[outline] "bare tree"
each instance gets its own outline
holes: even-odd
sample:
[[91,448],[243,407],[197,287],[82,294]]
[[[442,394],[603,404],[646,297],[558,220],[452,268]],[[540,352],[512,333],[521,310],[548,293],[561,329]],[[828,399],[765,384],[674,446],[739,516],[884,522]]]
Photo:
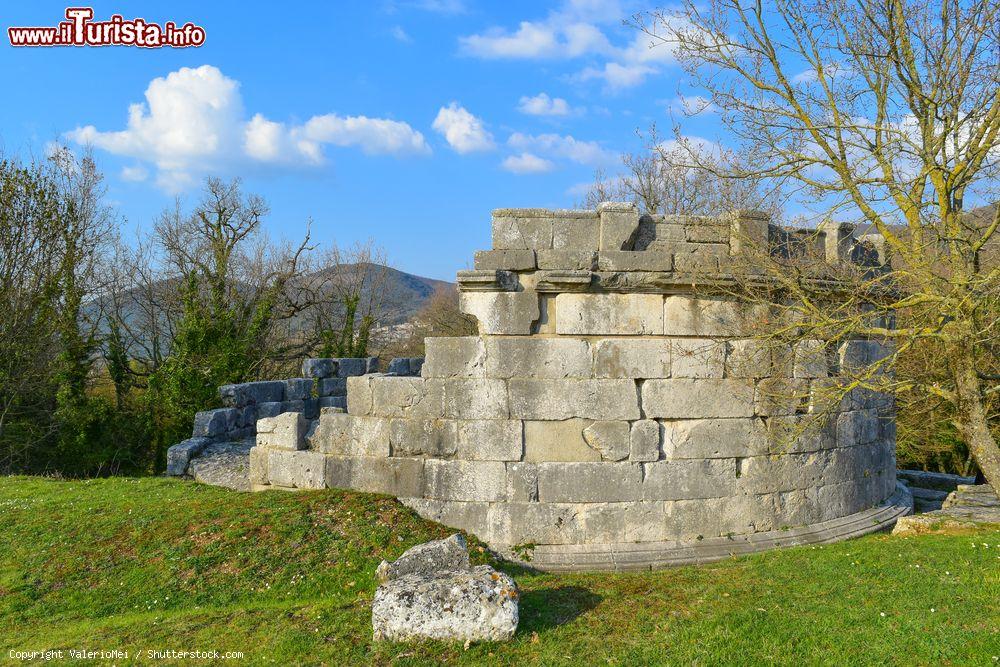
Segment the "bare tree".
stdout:
[[[639,133],[644,149],[635,153],[624,153],[621,157],[623,172],[609,177],[602,169],[595,172],[595,180],[584,198],[584,206],[593,208],[603,201],[633,201],[643,213],[666,215],[714,215],[737,208],[778,211],[781,203],[777,192],[764,190],[762,179],[751,177],[726,177],[728,173],[740,170],[740,162],[736,153],[679,135],[671,141],[663,141],[656,127],[652,125],[646,134]],[[693,155],[698,157],[696,161],[689,159]]]
[[[1000,265],[983,260],[997,240],[1000,212],[994,207],[988,215],[969,215],[968,202],[995,199],[1000,141],[1000,6],[994,0],[925,2],[903,0],[805,3],[783,1],[742,3],[735,0],[686,1],[680,11],[639,16],[638,23],[663,48],[672,48],[694,82],[708,92],[725,126],[753,158],[737,174],[689,155],[692,163],[726,177],[749,176],[768,180],[823,210],[878,234],[866,251],[836,224],[826,226],[824,264],[784,260],[772,253],[760,253],[760,268],[767,277],[756,297],[786,312],[793,323],[784,332],[800,341],[869,338],[893,343],[893,352],[854,369],[840,390],[872,389],[902,396],[920,395],[951,405],[953,424],[987,479],[1000,491],[1000,450],[990,428],[991,405],[1000,388],[995,370],[1000,308]],[[945,372],[925,374],[900,362],[911,350],[925,346],[942,361]],[[852,269],[845,255],[871,251],[887,260],[884,268]]]

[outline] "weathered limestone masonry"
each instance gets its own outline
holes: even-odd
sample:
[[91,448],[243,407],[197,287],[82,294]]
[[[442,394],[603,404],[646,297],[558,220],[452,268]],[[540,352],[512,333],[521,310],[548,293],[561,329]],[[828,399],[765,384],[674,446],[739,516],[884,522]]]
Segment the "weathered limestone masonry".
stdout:
[[[325,408],[311,427],[296,415],[282,415],[262,429],[249,460],[253,487],[348,488],[395,495],[426,517],[471,532],[509,555],[531,554],[531,565],[543,569],[643,568],[706,560],[783,545],[837,540],[887,527],[912,507],[908,492],[896,484],[894,407],[886,397],[859,393],[840,404],[837,418],[825,428],[786,438],[818,406],[810,398],[836,378],[837,367],[876,358],[885,352],[878,341],[851,341],[832,351],[820,341],[781,354],[738,334],[746,308],[709,288],[725,280],[743,239],[776,240],[787,249],[796,233],[773,226],[760,214],[740,212],[721,218],[641,217],[631,205],[607,203],[594,212],[504,208],[493,213],[493,249],[476,253],[475,269],[458,273],[462,310],[479,321],[478,336],[426,339],[426,359],[419,378],[371,374],[347,378],[347,409]],[[847,261],[865,247],[846,226],[834,226],[821,237],[829,261]],[[784,386],[798,391],[805,400],[780,400],[773,389]]]
[[[225,407],[196,413],[192,437],[168,449],[167,475],[186,475],[190,462],[210,445],[252,439],[257,435],[258,421],[285,413],[297,413],[310,420],[317,419],[322,408],[346,408],[346,377],[363,375],[377,369],[377,357],[366,358],[322,359],[307,359],[303,364],[303,377],[283,380],[263,381],[226,385],[219,388],[219,396]],[[397,371],[405,365],[409,375],[408,359],[396,359]]]

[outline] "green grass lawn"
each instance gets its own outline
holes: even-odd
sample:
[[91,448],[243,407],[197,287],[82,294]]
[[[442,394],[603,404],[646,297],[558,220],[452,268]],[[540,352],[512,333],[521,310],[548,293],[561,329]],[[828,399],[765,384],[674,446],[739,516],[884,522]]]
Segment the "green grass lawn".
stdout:
[[[716,564],[643,573],[552,575],[525,572],[505,565],[521,586],[521,623],[515,640],[507,644],[372,644],[369,606],[375,587],[373,572],[380,558],[394,558],[413,544],[448,535],[449,529],[423,520],[390,498],[338,491],[244,494],[169,479],[110,479],[75,482],[16,477],[0,479],[0,656],[7,662],[11,650],[77,649],[138,651],[163,650],[242,651],[248,663],[305,664],[535,663],[542,664],[964,664],[997,665],[1000,654],[1000,529],[902,538],[880,535],[824,547],[807,547],[738,558]],[[474,547],[478,561],[487,556]]]

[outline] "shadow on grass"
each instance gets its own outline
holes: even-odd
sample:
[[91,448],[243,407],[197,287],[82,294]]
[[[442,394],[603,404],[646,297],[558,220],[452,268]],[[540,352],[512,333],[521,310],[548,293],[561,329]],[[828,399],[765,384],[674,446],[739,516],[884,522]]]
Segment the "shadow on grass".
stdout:
[[520,617],[519,632],[541,631],[557,627],[567,623],[597,606],[603,598],[590,590],[579,586],[567,585],[542,588],[523,592],[520,599]]

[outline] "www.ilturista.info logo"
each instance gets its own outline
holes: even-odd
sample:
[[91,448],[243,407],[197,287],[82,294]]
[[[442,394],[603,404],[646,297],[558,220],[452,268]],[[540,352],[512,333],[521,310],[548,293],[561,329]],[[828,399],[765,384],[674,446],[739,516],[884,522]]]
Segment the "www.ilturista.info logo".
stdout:
[[205,29],[190,22],[179,27],[171,20],[162,25],[137,18],[127,20],[116,14],[106,21],[92,21],[94,13],[91,7],[68,7],[65,12],[66,21],[61,21],[57,26],[37,27],[9,27],[7,31],[11,45],[17,47],[77,46],[133,46],[147,48],[171,47],[178,48],[202,46],[206,37]]

